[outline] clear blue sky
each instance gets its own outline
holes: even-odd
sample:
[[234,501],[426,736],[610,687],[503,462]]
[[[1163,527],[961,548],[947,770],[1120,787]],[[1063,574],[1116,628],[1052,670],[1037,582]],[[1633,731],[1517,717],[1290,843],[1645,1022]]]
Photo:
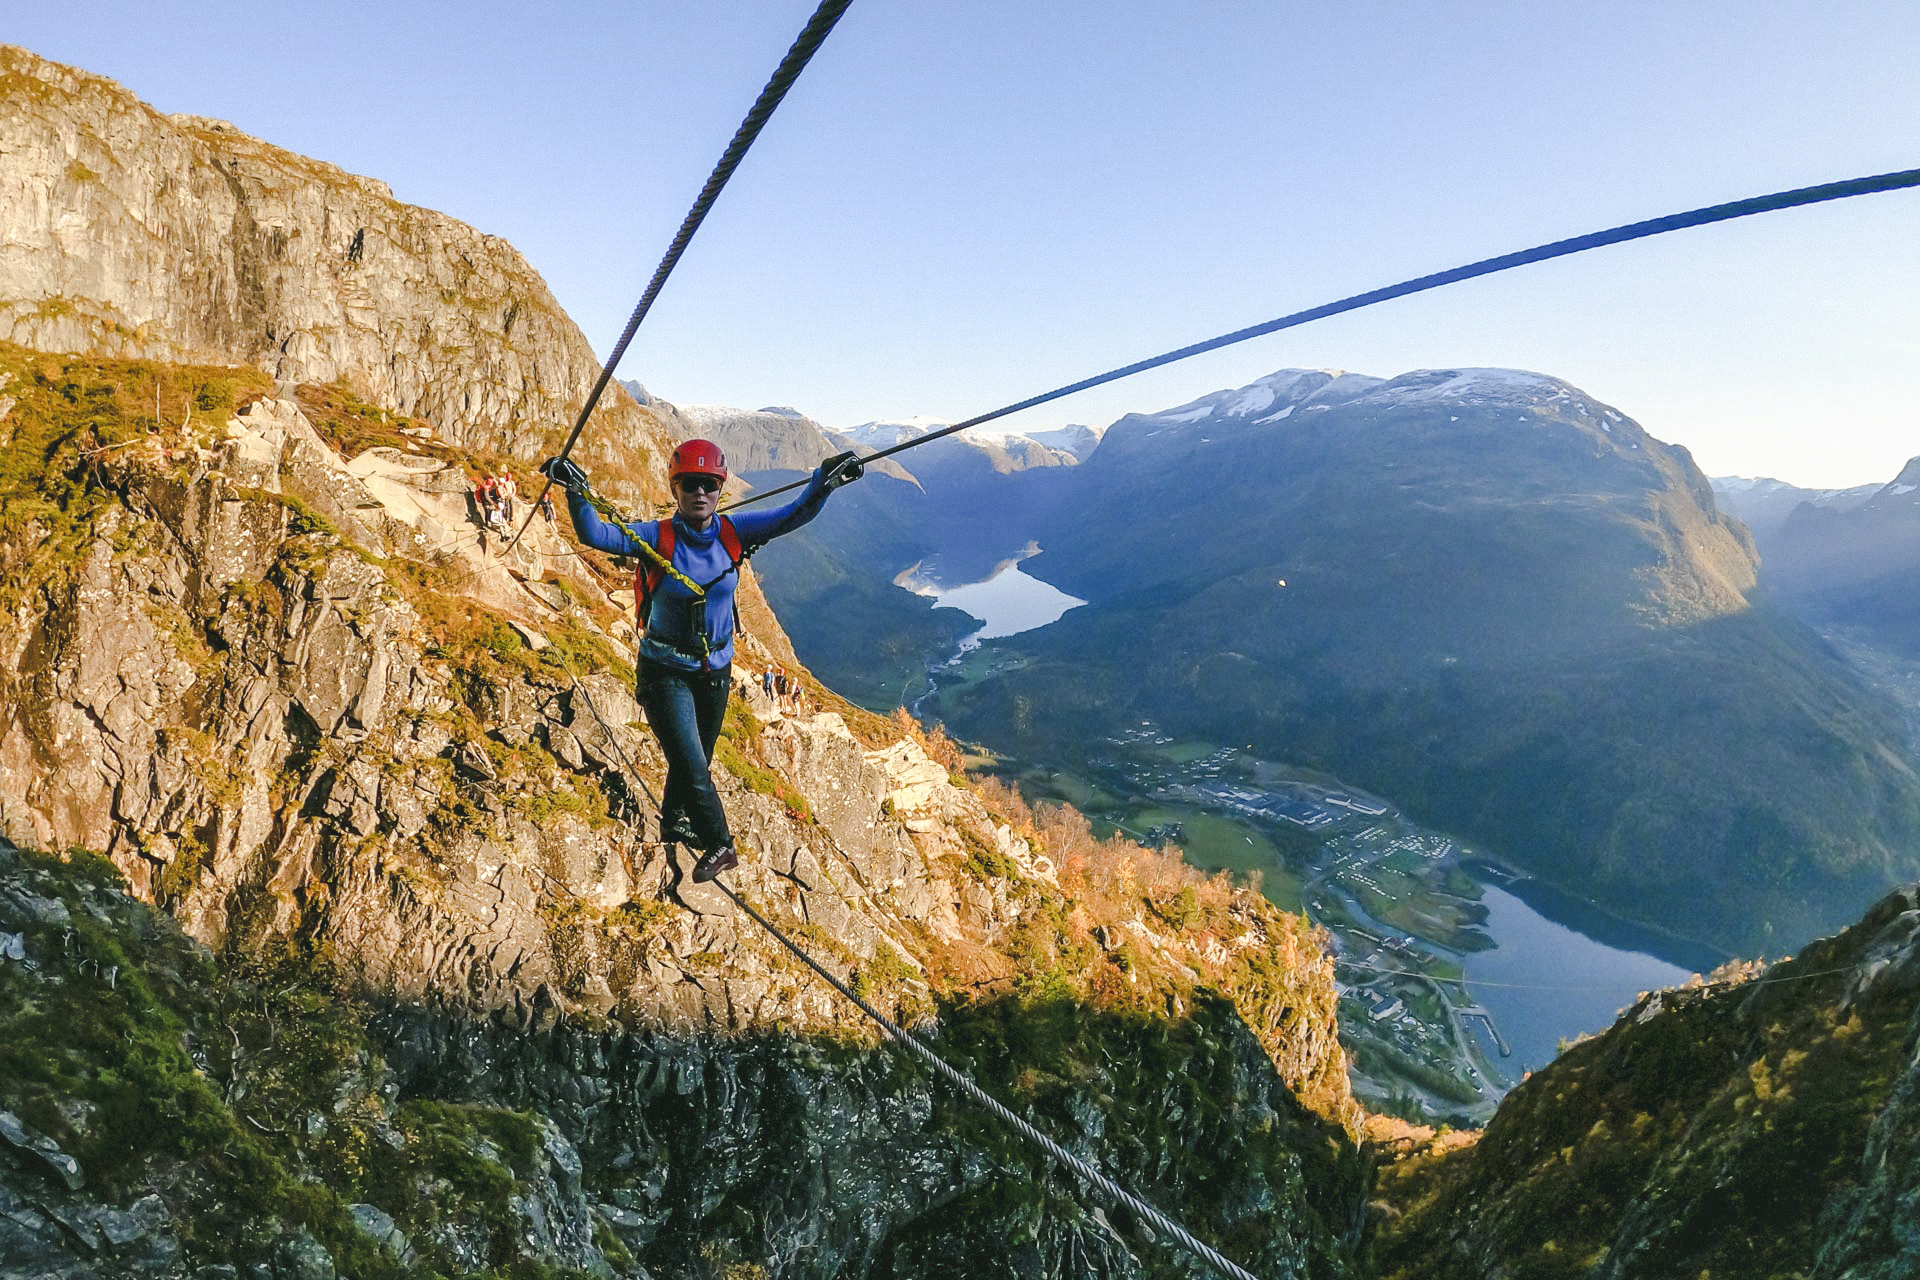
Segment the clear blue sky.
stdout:
[[[679,402],[793,405],[835,426],[917,413],[958,419],[1162,349],[1412,275],[1643,217],[1799,185],[1920,166],[1920,4],[1732,1],[1309,4],[1241,0],[858,0],[749,158],[651,315],[620,372]],[[64,3],[14,7],[0,37],[119,80],[162,109],[223,117],[271,141],[389,181],[400,198],[444,210],[517,244],[604,353],[737,121],[812,8],[812,0],[728,0],[724,3]],[[1443,365],[1511,365],[1561,375],[1692,450],[1709,473],[1768,474],[1815,486],[1885,480],[1920,447],[1920,191],[1702,229],[1452,288],[1255,342],[1076,398],[1013,421],[1032,429],[1160,408],[1291,365],[1386,374]]]

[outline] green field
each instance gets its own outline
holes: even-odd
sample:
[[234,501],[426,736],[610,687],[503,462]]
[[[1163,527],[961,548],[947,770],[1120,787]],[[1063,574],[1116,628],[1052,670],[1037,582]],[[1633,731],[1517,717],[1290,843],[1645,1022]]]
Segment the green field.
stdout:
[[1092,815],[1096,820],[1117,827],[1138,840],[1149,828],[1177,823],[1183,827],[1179,842],[1187,863],[1207,872],[1227,871],[1240,881],[1258,873],[1265,896],[1287,911],[1301,911],[1303,879],[1288,868],[1271,842],[1258,830],[1239,821],[1186,805],[1132,805]]
[[[1285,910],[1301,912],[1303,879],[1288,866],[1285,857],[1268,836],[1246,822],[1187,805],[1159,805],[1136,797],[1122,796],[1069,771],[1022,767],[1003,761],[1002,776],[1017,785],[1029,803],[1050,800],[1068,802],[1087,816],[1097,837],[1108,838],[1117,832],[1135,840],[1144,840],[1148,829],[1177,823],[1183,828],[1179,842],[1186,862],[1206,872],[1226,871],[1242,882],[1257,874],[1266,897]],[[1188,759],[1198,758],[1218,749],[1205,744],[1173,744],[1163,750],[1180,752]]]

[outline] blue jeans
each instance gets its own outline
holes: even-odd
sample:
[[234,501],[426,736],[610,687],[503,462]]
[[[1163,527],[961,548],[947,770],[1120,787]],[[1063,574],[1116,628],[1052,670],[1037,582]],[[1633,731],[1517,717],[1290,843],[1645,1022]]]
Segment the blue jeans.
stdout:
[[663,829],[670,829],[678,817],[690,822],[701,850],[714,850],[732,842],[727,820],[710,774],[711,759],[725,716],[731,688],[731,665],[708,672],[683,672],[642,658],[638,668],[637,697],[667,761],[667,776],[661,818]]

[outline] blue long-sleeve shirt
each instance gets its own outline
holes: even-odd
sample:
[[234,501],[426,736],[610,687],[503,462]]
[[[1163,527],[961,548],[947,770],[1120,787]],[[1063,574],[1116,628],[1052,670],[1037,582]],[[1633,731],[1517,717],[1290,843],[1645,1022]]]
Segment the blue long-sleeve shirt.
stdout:
[[[706,589],[707,665],[715,669],[732,662],[734,646],[734,597],[739,574],[726,572],[733,563],[719,536],[719,516],[703,531],[696,531],[676,515],[673,567]],[[702,646],[692,627],[694,593],[671,575],[664,575],[652,597],[650,614],[643,621],[642,658],[680,670],[702,670]],[[583,544],[611,554],[639,557],[643,570],[655,564],[638,545],[643,538],[650,547],[658,544],[659,520],[626,525],[605,521],[581,493],[569,493],[569,508],[576,535]],[[766,511],[744,511],[731,517],[744,547],[752,548],[800,527],[816,516],[830,493],[817,472],[806,489],[788,506]]]

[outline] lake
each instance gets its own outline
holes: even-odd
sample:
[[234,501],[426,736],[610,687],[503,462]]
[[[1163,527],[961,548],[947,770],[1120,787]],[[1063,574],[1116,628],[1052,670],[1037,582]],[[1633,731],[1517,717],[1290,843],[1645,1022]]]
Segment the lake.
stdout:
[[1557,1056],[1559,1041],[1607,1029],[1641,992],[1685,983],[1695,971],[1643,951],[1610,945],[1542,914],[1515,893],[1494,883],[1484,883],[1484,904],[1490,912],[1483,928],[1497,948],[1463,957],[1469,992],[1492,1014],[1514,1053],[1507,1059],[1493,1058],[1507,1078],[1517,1081],[1523,1072],[1540,1068]]
[[941,605],[959,609],[982,621],[982,627],[961,641],[962,653],[985,640],[1009,636],[1050,624],[1071,609],[1087,603],[1023,572],[1017,563],[1009,563],[987,580],[953,587],[936,586],[930,591]]

